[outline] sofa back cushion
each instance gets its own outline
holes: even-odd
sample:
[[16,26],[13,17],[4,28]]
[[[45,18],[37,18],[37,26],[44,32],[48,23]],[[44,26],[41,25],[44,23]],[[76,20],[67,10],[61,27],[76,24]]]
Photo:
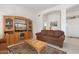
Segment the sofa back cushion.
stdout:
[[43,30],[40,32],[44,35],[51,36],[58,37],[65,34],[63,33],[65,32],[58,30]]
[[64,32],[59,30],[55,30],[54,32],[54,36],[60,37],[58,36],[64,35]]
[[52,36],[53,36],[54,32],[53,30],[42,30],[41,33],[45,35]]

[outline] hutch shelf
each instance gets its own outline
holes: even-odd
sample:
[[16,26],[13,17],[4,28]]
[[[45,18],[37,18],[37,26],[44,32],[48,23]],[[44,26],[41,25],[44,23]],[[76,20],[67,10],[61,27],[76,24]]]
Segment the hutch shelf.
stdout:
[[4,24],[3,22],[4,27],[4,31],[7,44],[7,46],[15,44],[21,42],[25,41],[23,40],[31,39],[33,35],[32,34],[32,20],[24,17],[18,16],[3,16],[3,20]]

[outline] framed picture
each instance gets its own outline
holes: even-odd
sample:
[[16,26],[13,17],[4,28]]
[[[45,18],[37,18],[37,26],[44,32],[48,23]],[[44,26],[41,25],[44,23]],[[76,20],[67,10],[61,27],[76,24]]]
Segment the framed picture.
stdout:
[[50,29],[52,29],[52,27],[57,27],[58,26],[58,22],[57,21],[53,21],[51,22],[50,23]]
[[57,23],[59,22],[56,21],[52,21],[54,22],[50,22],[50,26],[57,26],[58,24]]

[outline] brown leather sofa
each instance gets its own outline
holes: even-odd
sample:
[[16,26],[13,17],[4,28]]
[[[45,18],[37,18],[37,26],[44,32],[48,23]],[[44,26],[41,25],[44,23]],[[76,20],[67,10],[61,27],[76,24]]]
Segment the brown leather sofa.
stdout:
[[44,41],[51,44],[58,46],[62,48],[63,46],[64,41],[65,37],[64,32],[59,30],[42,30],[41,32],[37,33],[36,34],[37,39],[43,41]]

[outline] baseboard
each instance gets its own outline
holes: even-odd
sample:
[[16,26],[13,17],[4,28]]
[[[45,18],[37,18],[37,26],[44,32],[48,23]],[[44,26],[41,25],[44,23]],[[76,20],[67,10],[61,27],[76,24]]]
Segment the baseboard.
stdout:
[[67,36],[70,38],[74,38],[79,39],[79,37],[71,36]]

